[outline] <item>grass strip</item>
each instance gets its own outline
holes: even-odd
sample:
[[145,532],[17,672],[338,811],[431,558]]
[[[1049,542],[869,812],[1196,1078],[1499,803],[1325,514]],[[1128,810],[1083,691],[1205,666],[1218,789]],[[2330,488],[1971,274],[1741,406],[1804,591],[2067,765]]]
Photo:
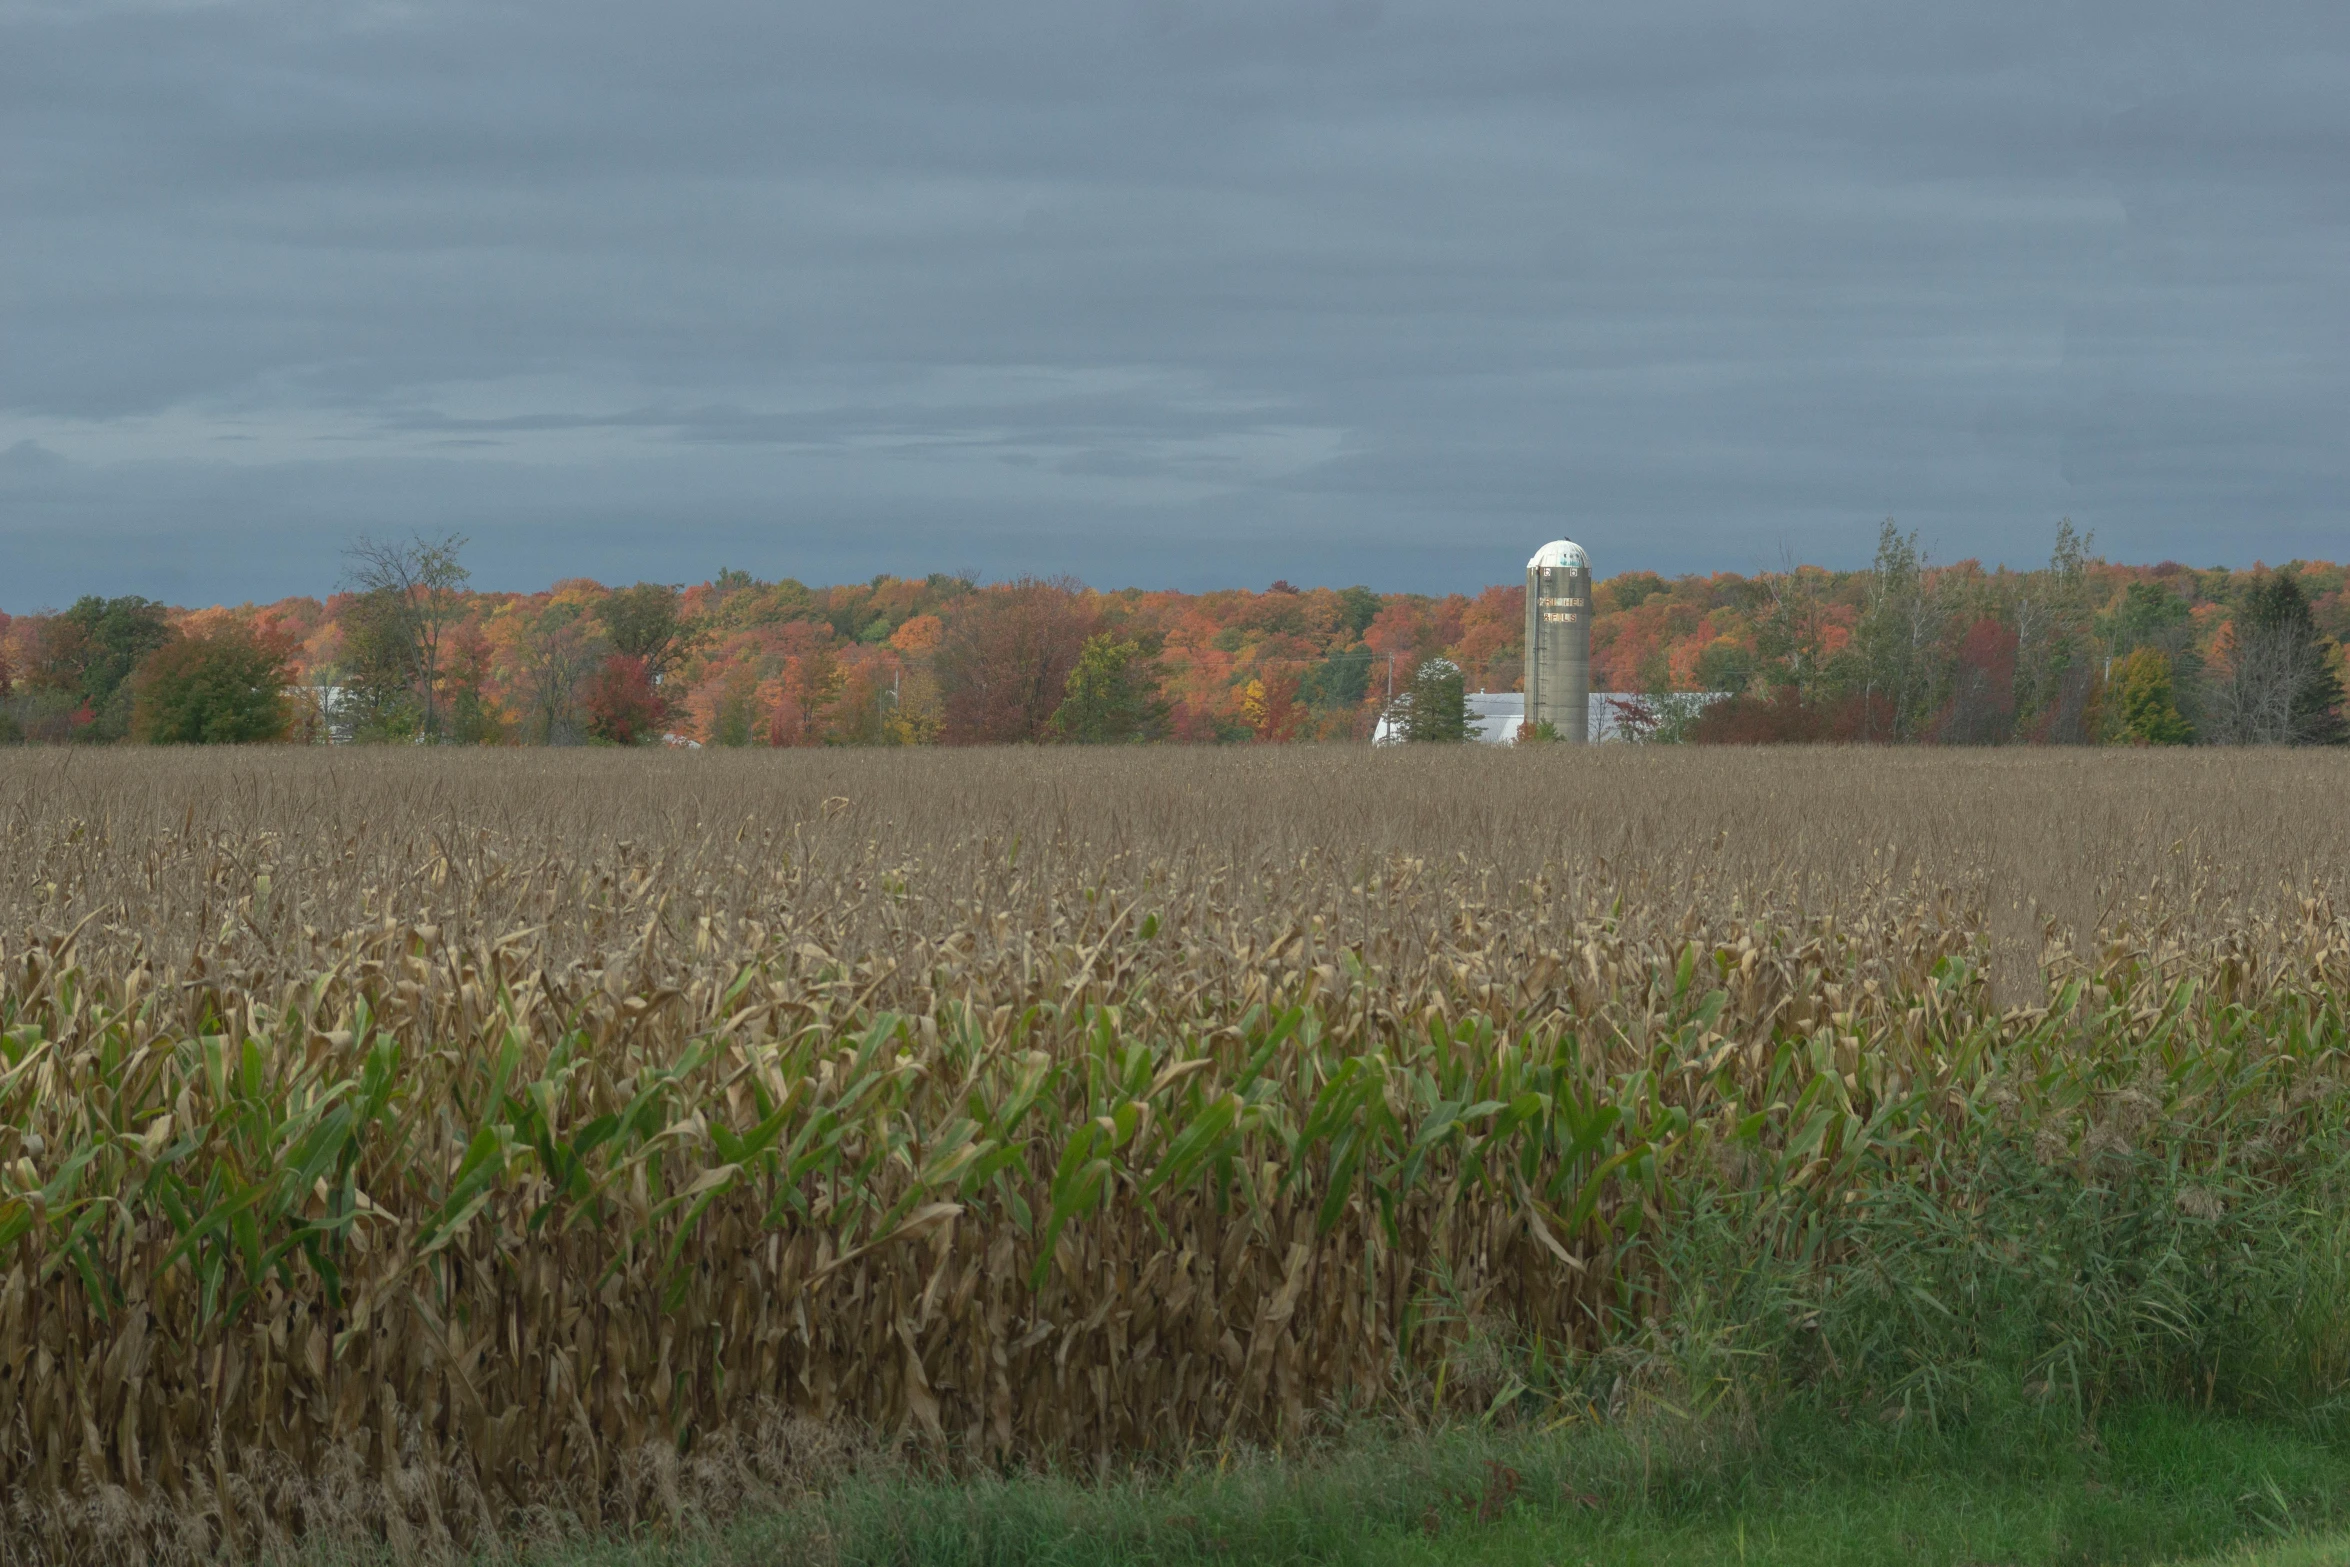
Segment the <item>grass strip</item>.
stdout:
[[[2001,1422],[1945,1436],[1903,1435],[1815,1410],[1793,1410],[1744,1441],[1688,1425],[1614,1426],[1518,1435],[1461,1427],[1430,1437],[1365,1436],[1302,1458],[1257,1457],[1097,1482],[1043,1474],[952,1481],[889,1473],[858,1475],[789,1510],[741,1516],[720,1528],[632,1540],[573,1542],[525,1554],[534,1567],[1157,1567],[1323,1564],[1336,1567],[1854,1567],[2090,1567],[2094,1564],[2207,1564],[2211,1567],[2315,1567],[2350,1562],[2350,1435],[2324,1425],[2244,1420],[2155,1404],[2118,1409],[2087,1439],[2058,1422]],[[312,1549],[301,1567],[355,1567],[384,1558]]]

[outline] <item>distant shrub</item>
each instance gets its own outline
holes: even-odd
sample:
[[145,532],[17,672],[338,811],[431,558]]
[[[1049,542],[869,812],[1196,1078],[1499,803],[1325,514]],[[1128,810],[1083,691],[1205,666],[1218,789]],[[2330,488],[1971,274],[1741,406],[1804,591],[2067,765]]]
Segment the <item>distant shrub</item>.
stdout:
[[1856,694],[1828,702],[1807,701],[1795,686],[1781,686],[1764,693],[1751,692],[1712,703],[1689,724],[1685,739],[1694,744],[1781,744],[1866,743],[1893,739],[1892,705],[1882,696]]

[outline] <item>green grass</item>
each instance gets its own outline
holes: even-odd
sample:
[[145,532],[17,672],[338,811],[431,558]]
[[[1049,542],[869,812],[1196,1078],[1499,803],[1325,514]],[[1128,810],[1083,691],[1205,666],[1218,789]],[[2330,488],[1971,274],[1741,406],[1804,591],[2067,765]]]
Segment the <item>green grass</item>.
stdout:
[[1899,1435],[1820,1412],[1790,1414],[1742,1440],[1659,1423],[1643,1438],[1620,1426],[1510,1435],[1467,1428],[1428,1438],[1364,1438],[1288,1461],[1270,1457],[1100,1483],[1040,1475],[949,1481],[886,1473],[849,1478],[801,1507],[665,1539],[574,1544],[533,1558],[539,1567],[1025,1567],[1273,1567],[1578,1567],[2054,1567],[2078,1564],[2207,1564],[2211,1567],[2336,1567],[2350,1558],[2350,1440],[2328,1426],[2238,1419],[2146,1405],[2110,1414],[2087,1439],[2054,1422],[2007,1420],[1954,1436]]
[[2341,1567],[2350,1561],[2350,1534],[2335,1534],[2327,1537],[2298,1540],[2264,1550],[2254,1549],[2212,1560],[2215,1567],[2222,1561],[2244,1567]]
[[2335,1534],[2322,1538],[2305,1538],[2271,1546],[2249,1546],[2204,1559],[2194,1567],[2341,1567],[2350,1562],[2350,1534]]

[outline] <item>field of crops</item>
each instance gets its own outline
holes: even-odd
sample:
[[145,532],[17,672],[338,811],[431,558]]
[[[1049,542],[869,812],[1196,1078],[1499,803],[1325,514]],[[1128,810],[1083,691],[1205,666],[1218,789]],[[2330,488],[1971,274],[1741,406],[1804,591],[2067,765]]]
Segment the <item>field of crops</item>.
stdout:
[[[1296,1442],[1348,1414],[1603,1417],[1645,1397],[1751,1396],[1725,1357],[1767,1357],[1770,1385],[1834,1383],[1886,1419],[1944,1420],[2003,1330],[2040,1396],[2085,1409],[2124,1393],[2247,1402],[2341,1382],[2350,1353],[2340,1209],[2350,1093],[2350,767],[2305,754],[1471,752],[1194,752],[0,753],[0,1559],[198,1558],[340,1528],[416,1549],[658,1519],[783,1491],[844,1432],[948,1463],[1102,1460]],[[1804,1332],[1738,1338],[1767,1306]]]

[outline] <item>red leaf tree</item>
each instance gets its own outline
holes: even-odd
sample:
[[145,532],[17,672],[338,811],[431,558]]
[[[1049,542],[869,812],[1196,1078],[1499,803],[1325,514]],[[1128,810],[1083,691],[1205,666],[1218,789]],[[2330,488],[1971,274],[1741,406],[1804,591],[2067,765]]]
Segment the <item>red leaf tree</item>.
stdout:
[[1951,699],[1936,729],[1936,738],[1946,744],[1999,744],[2011,739],[2017,706],[2015,689],[2019,640],[2015,628],[1989,617],[1978,619],[1968,630],[1959,647]]
[[604,658],[588,681],[584,701],[590,735],[622,745],[646,743],[658,738],[664,706],[642,658],[616,653]]
[[1020,579],[970,594],[954,604],[933,657],[944,706],[943,739],[956,744],[1021,743],[1047,739],[1049,721],[1066,696],[1067,681],[1097,623],[1084,598],[1082,585],[1070,579]]

